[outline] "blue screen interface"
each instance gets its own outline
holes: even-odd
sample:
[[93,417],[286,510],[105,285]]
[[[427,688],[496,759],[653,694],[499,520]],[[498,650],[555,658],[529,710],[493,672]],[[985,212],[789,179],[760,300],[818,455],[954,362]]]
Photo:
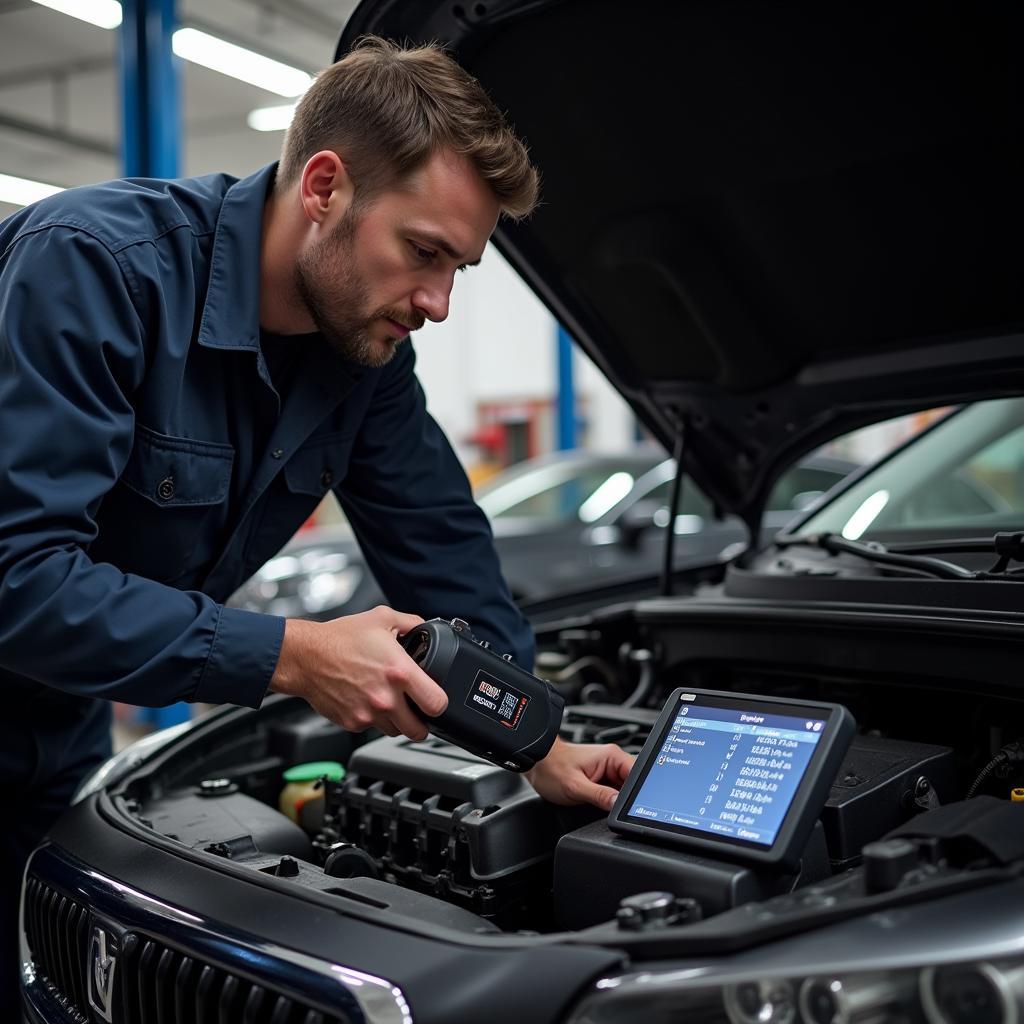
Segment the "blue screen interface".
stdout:
[[648,773],[633,800],[628,818],[684,828],[771,847],[827,724],[827,719],[794,717],[757,710],[688,705],[681,703],[660,747],[654,751]]

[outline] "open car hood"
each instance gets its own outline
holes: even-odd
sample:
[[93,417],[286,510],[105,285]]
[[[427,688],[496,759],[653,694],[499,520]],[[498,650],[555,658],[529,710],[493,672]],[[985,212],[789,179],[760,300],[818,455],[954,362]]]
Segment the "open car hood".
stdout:
[[347,23],[337,49],[340,57],[363,32],[416,41],[439,40],[480,80],[528,143],[542,174],[542,205],[528,223],[499,225],[495,243],[632,405],[641,420],[670,448],[685,428],[685,468],[718,506],[755,524],[773,479],[801,453],[858,426],[911,410],[1024,391],[1024,216],[1022,212],[1021,24],[1024,7],[1014,2],[764,3],[760,0],[671,0],[625,4],[608,0],[364,0]]

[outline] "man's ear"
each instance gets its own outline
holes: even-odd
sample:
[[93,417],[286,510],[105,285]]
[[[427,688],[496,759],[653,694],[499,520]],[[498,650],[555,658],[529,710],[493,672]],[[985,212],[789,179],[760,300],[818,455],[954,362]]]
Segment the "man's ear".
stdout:
[[334,216],[348,208],[354,196],[354,188],[345,164],[338,154],[330,150],[323,150],[313,155],[305,164],[299,181],[299,199],[307,218],[314,223],[323,224],[335,210]]

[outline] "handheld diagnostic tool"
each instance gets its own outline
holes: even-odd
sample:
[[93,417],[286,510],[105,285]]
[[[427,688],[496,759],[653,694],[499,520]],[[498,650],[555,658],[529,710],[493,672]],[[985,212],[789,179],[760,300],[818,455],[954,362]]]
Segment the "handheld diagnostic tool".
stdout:
[[548,753],[557,736],[565,699],[548,683],[512,663],[511,656],[493,652],[487,643],[474,639],[465,621],[432,619],[416,627],[399,639],[412,658],[449,695],[449,704],[439,717],[431,718],[409,702],[435,735],[498,765],[520,773],[528,770]]
[[843,705],[704,690],[676,689],[668,699],[609,816],[609,828],[695,852],[785,869],[796,866],[856,729],[853,717]]

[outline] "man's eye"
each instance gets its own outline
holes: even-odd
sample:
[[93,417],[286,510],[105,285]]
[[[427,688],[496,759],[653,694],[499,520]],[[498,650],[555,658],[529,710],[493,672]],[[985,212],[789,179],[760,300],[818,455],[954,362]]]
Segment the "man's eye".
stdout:
[[433,258],[435,254],[433,250],[426,249],[413,243],[410,243],[417,257],[426,262]]

